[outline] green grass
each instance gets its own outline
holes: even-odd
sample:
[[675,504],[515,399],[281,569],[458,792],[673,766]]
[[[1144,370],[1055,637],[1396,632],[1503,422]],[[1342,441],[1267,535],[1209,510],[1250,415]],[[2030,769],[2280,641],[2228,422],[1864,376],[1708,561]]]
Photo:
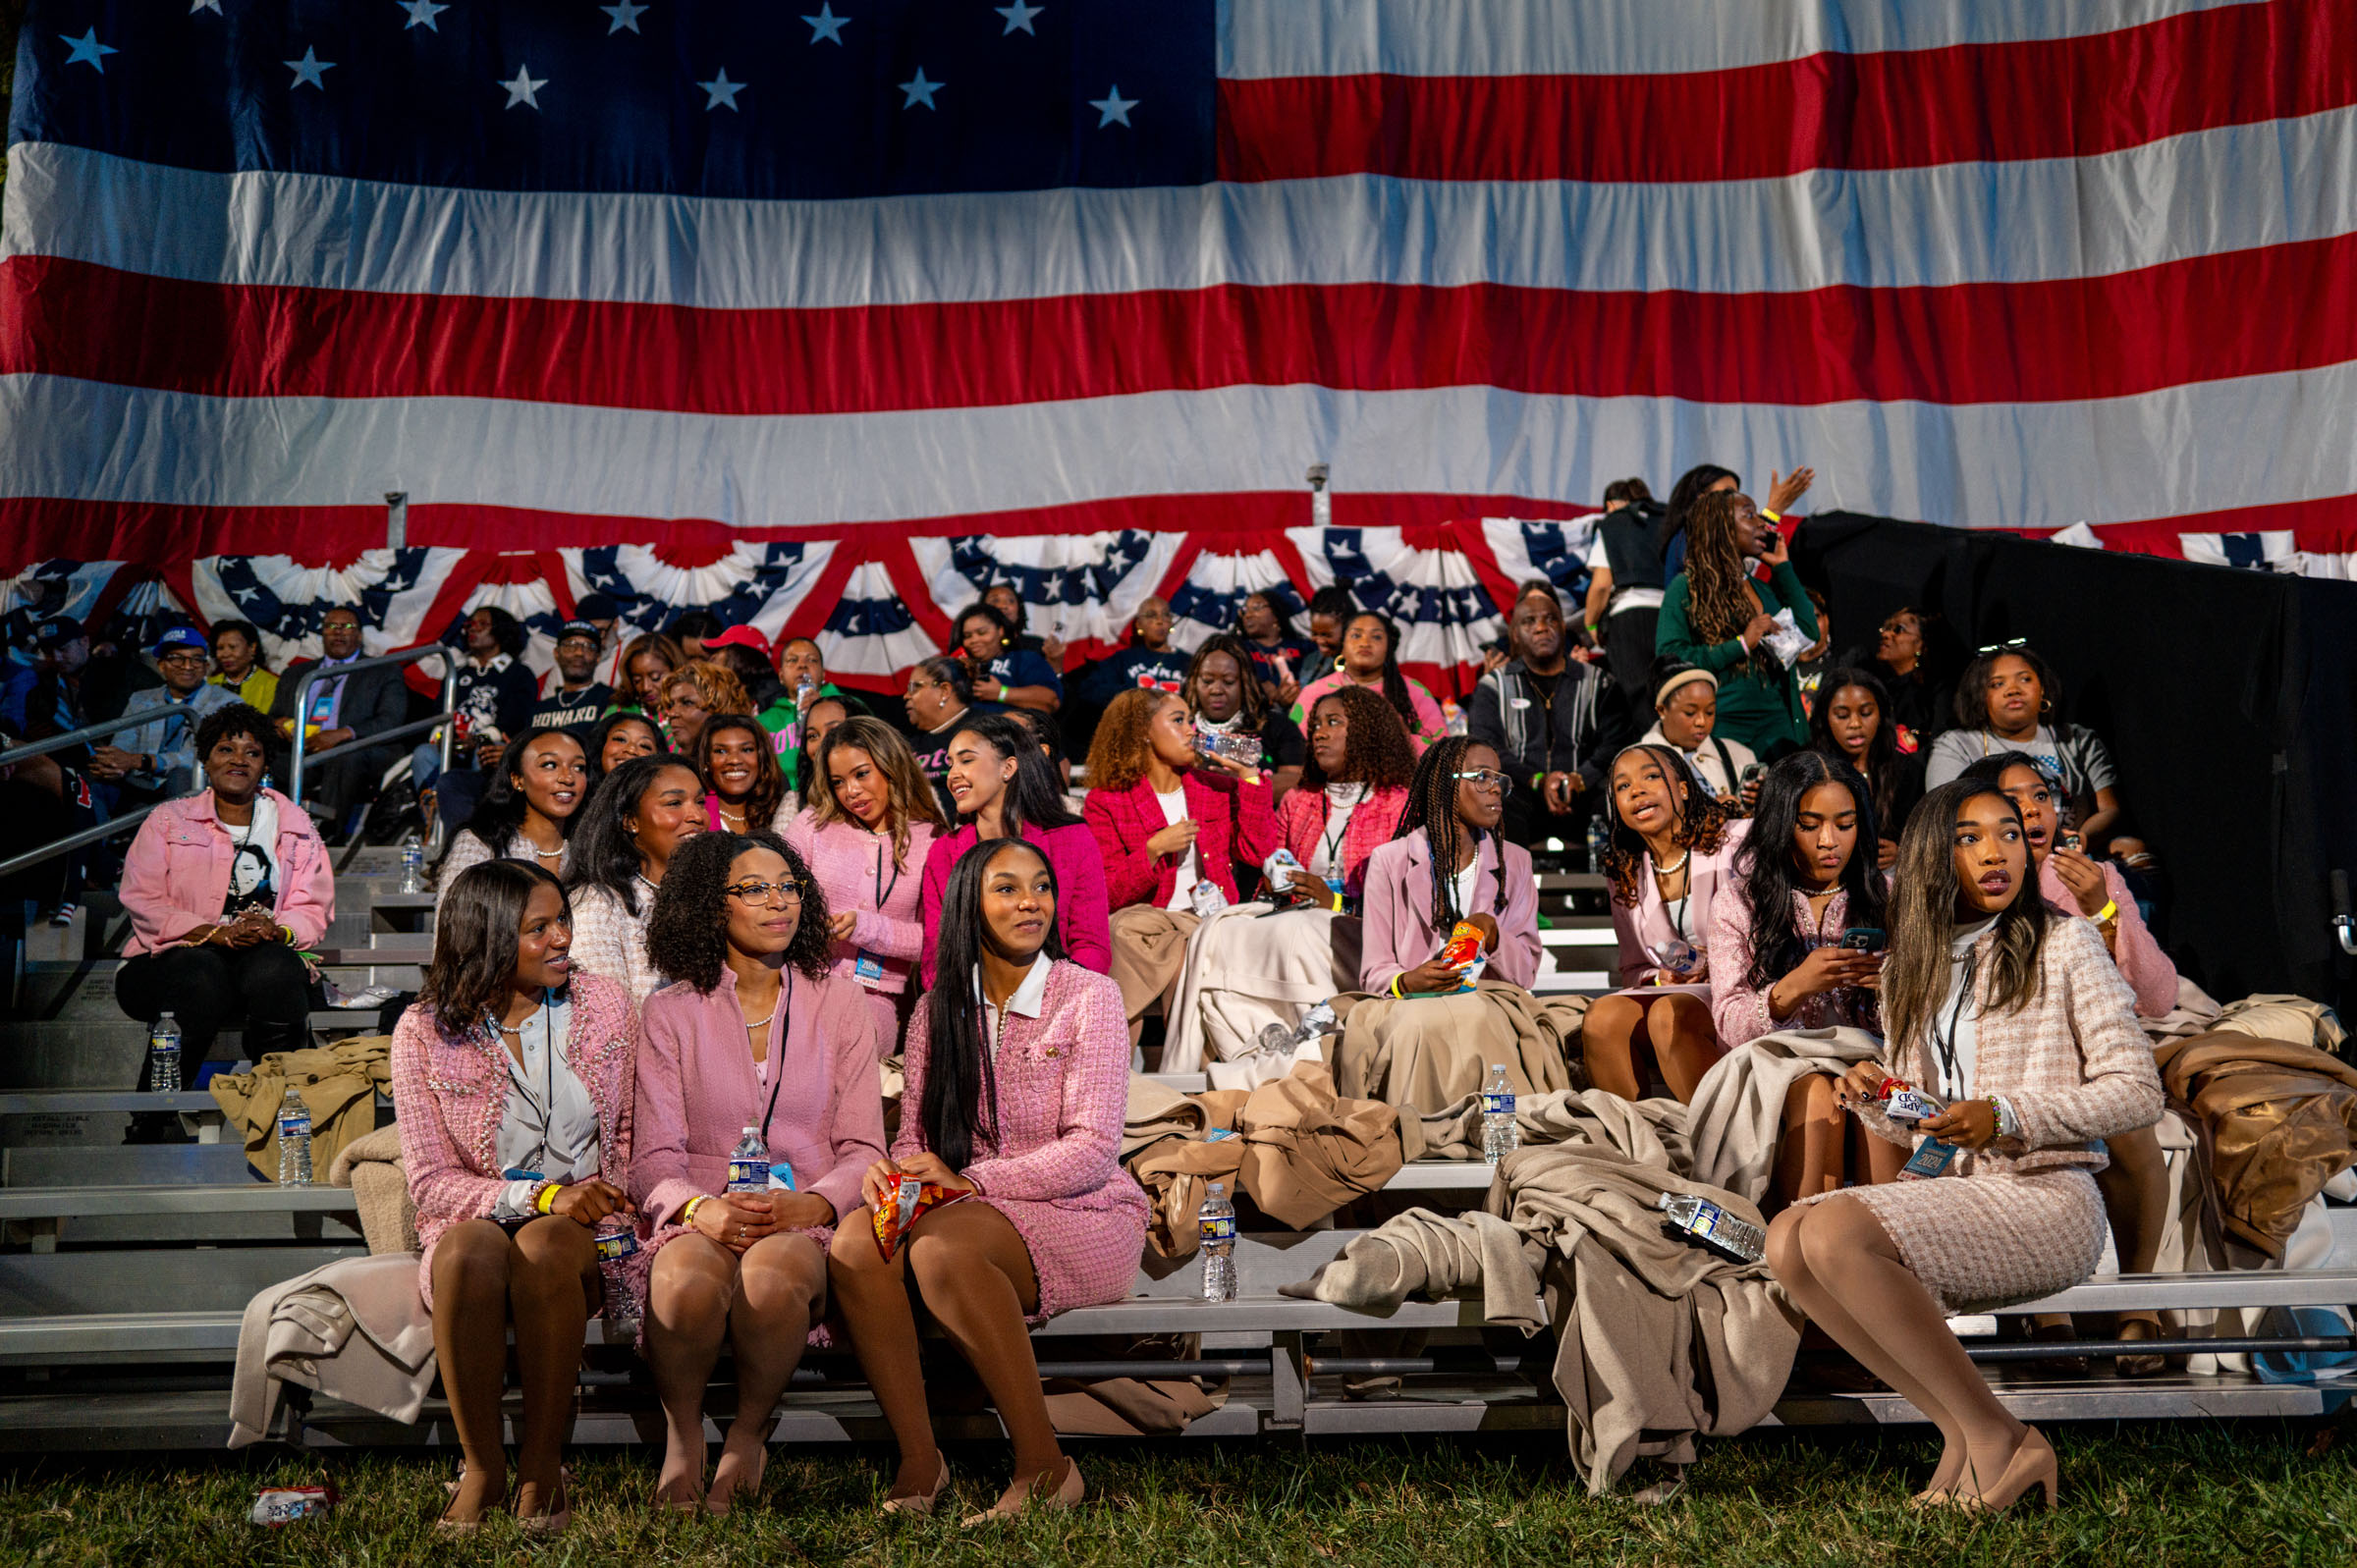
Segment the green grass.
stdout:
[[[2183,1563],[2345,1564],[2357,1557],[2357,1474],[2331,1424],[2178,1425],[2057,1431],[2066,1495],[2056,1514],[1981,1520],[1906,1507],[1933,1455],[1924,1436],[1757,1434],[1708,1443],[1683,1495],[1661,1508],[1586,1497],[1554,1438],[1316,1444],[1146,1442],[1077,1448],[1093,1495],[1077,1512],[996,1530],[962,1532],[952,1517],[888,1523],[876,1516],[884,1466],[876,1452],[787,1450],[773,1458],[759,1499],[727,1521],[679,1520],[652,1510],[652,1456],[584,1451],[576,1460],[576,1521],[560,1542],[533,1543],[500,1521],[464,1544],[438,1541],[429,1532],[453,1459],[380,1454],[45,1460],[0,1483],[0,1564],[75,1568],[84,1565],[498,1563],[809,1564],[1098,1563],[1255,1568],[1278,1564],[2122,1564],[2144,1568]],[[256,1486],[331,1480],[345,1498],[332,1517],[266,1532],[246,1521]],[[970,1509],[988,1502],[1006,1477],[1000,1448],[953,1452],[959,1500]]]

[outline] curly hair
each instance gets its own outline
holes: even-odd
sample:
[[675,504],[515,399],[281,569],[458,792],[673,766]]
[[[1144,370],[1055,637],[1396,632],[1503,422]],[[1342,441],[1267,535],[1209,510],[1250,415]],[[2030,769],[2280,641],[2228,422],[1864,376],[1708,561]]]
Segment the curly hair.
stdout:
[[[1621,759],[1639,751],[1653,756],[1668,783],[1688,785],[1682,802],[1672,790],[1672,810],[1676,820],[1672,837],[1678,845],[1707,854],[1716,851],[1724,841],[1729,819],[1726,808],[1708,788],[1700,787],[1683,758],[1671,746],[1642,742],[1625,748],[1613,759],[1615,771]],[[1649,852],[1643,839],[1615,809],[1604,866],[1615,903],[1633,908],[1639,901],[1639,881]],[[1607,808],[1611,811],[1608,770]]]
[[[1456,908],[1455,871],[1467,825],[1460,820],[1456,809],[1457,773],[1463,770],[1465,756],[1476,744],[1494,750],[1488,743],[1469,736],[1448,736],[1430,745],[1415,765],[1407,804],[1393,838],[1403,839],[1419,829],[1425,832],[1430,849],[1429,864],[1432,886],[1431,924],[1435,930],[1451,929],[1470,911]],[[1498,884],[1493,913],[1503,916],[1508,899],[1502,839],[1496,829],[1472,829],[1474,856],[1485,838],[1500,840]]]
[[830,732],[821,743],[806,782],[805,800],[814,826],[852,821],[836,797],[831,777],[831,762],[838,752],[863,751],[888,782],[887,823],[893,837],[895,865],[904,868],[909,851],[913,822],[927,822],[944,838],[950,831],[934,790],[900,732],[882,720],[855,713]]
[[788,966],[813,982],[824,978],[830,961],[829,912],[823,891],[803,860],[775,834],[765,830],[742,834],[712,832],[691,837],[672,857],[655,898],[646,933],[647,957],[660,973],[708,994],[720,983],[728,952],[726,890],[736,858],[749,850],[768,850],[782,857],[802,897],[796,930],[785,955]]
[[1130,789],[1147,773],[1147,758],[1151,748],[1149,730],[1164,700],[1176,700],[1173,693],[1135,688],[1119,693],[1105,710],[1092,740],[1086,762],[1089,786],[1116,794]]
[[[1330,782],[1364,783],[1373,788],[1405,787],[1411,783],[1417,761],[1406,730],[1394,709],[1370,689],[1347,683],[1322,696],[1317,704],[1343,703],[1347,728],[1343,771],[1344,777],[1331,781],[1317,762],[1313,746],[1306,759],[1300,786],[1319,791]],[[1314,730],[1316,716],[1314,709],[1309,717]]]
[[1719,483],[1731,480],[1738,490],[1741,485],[1740,477],[1735,471],[1714,463],[1705,462],[1689,469],[1675,481],[1666,505],[1657,535],[1657,553],[1666,553],[1671,544],[1686,527],[1690,511],[1697,501]]
[[665,751],[629,759],[604,776],[576,812],[571,855],[565,880],[569,892],[595,886],[609,892],[633,918],[640,912],[639,893],[641,862],[635,838],[627,822],[667,770],[678,768],[694,780],[694,768],[685,757]]
[[[1221,632],[1206,638],[1191,658],[1180,691],[1192,712],[1201,713],[1197,694],[1197,676],[1206,658],[1214,654],[1225,654],[1235,661],[1238,673],[1240,728],[1259,733],[1268,717],[1270,706],[1266,690],[1255,676],[1250,647],[1246,639],[1234,633]],[[1289,631],[1284,634],[1290,641]]]
[[280,739],[271,722],[260,710],[242,702],[221,707],[204,716],[197,725],[194,740],[194,749],[199,771],[214,748],[225,738],[242,735],[253,738],[266,754]]
[[683,681],[690,682],[697,692],[699,702],[714,719],[724,715],[742,715],[752,708],[751,697],[735,672],[725,665],[711,660],[692,660],[675,670],[665,680],[664,691]]
[[711,759],[714,735],[730,731],[748,732],[758,743],[754,782],[745,803],[744,822],[747,833],[771,829],[786,793],[786,784],[769,733],[757,721],[740,710],[714,713],[702,726],[695,742],[696,771],[706,791],[717,799],[721,794]]

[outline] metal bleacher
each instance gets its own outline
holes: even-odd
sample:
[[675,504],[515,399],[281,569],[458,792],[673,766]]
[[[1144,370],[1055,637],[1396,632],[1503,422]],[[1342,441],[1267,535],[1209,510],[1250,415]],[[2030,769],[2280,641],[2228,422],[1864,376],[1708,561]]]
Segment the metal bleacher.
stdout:
[[[228,1434],[228,1386],[242,1308],[257,1290],[365,1249],[348,1189],[285,1189],[255,1179],[208,1094],[135,1095],[145,1031],[114,1006],[111,932],[86,924],[28,941],[16,977],[17,1008],[0,1027],[0,1447],[18,1451],[217,1446]],[[1205,1376],[1225,1379],[1227,1403],[1189,1428],[1188,1436],[1562,1430],[1564,1414],[1548,1386],[1552,1344],[1482,1326],[1478,1302],[1410,1303],[1386,1319],[1278,1295],[1371,1225],[1406,1207],[1477,1208],[1492,1179],[1487,1165],[1421,1161],[1319,1229],[1239,1237],[1237,1301],[1201,1303],[1199,1260],[1172,1270],[1147,1260],[1130,1300],[1065,1314],[1038,1332],[1044,1376]],[[2088,1379],[2046,1381],[2011,1359],[2027,1348],[1972,1339],[2007,1403],[2027,1419],[2324,1414],[2342,1402],[2333,1384],[2273,1383],[2235,1375],[2120,1381],[2101,1367]],[[326,973],[349,993],[373,985],[414,990],[430,942],[431,896],[396,892],[390,850],[360,850],[337,882],[339,917],[323,947]],[[2340,1305],[2357,1300],[2357,1272],[2109,1276],[2016,1311]],[[1599,878],[1554,874],[1539,877],[1547,964],[1538,992],[1596,994],[1612,985],[1613,937]],[[636,1442],[660,1438],[643,1366],[592,1325],[576,1441]],[[812,1356],[790,1392],[778,1442],[878,1438],[882,1421],[847,1357]],[[323,1400],[290,1403],[286,1438],[321,1447],[455,1442],[439,1400],[413,1428]],[[1897,1395],[1833,1393],[1795,1385],[1772,1419],[1787,1426],[1893,1423],[1920,1419]],[[1142,1336],[1200,1335],[1186,1361],[1131,1361],[1105,1346]],[[133,1113],[173,1114],[192,1142],[125,1144]],[[1418,1348],[1372,1356],[1339,1334],[1365,1328],[1419,1332]],[[376,1028],[374,1009],[314,1013],[322,1037]],[[988,1413],[943,1418],[948,1433],[996,1431]],[[1390,1398],[1357,1397],[1366,1379],[1399,1379]],[[216,1044],[215,1058],[238,1057],[234,1032]],[[1198,1090],[1201,1078],[1172,1074],[1174,1088]]]

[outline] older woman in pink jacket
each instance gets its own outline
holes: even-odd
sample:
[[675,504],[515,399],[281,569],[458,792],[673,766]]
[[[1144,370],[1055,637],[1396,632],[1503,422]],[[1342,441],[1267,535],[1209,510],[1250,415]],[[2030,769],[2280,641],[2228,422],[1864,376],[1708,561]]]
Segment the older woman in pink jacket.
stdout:
[[440,1529],[471,1530],[507,1496],[502,1399],[511,1323],[524,1393],[514,1512],[532,1530],[562,1531],[572,1511],[560,1476],[561,1447],[569,1434],[587,1316],[605,1301],[593,1233],[601,1221],[630,1208],[621,1186],[630,1161],[635,1026],[627,993],[616,983],[572,968],[570,912],[559,881],[535,864],[498,859],[467,868],[445,892],[437,917],[435,952],[419,996],[395,1028],[391,1061],[406,1174],[423,1250],[418,1286],[433,1315],[436,1353],[466,1461]]
[[191,797],[163,802],[143,821],[127,854],[120,892],[132,925],[115,990],[124,1012],[148,1024],[169,1009],[181,1027],[185,1061],[202,1061],[223,1022],[242,1012],[248,1055],[308,1045],[309,976],[299,949],[319,941],[333,918],[334,875],[320,838],[305,813],[285,796],[262,785],[272,734],[267,718],[240,703],[209,714],[197,728],[196,754],[208,786]]
[[[724,1333],[734,1348],[739,1406],[702,1507],[718,1515],[760,1482],[775,1411],[827,1302],[826,1250],[839,1218],[858,1209],[863,1173],[884,1152],[879,1061],[884,1051],[866,996],[855,982],[830,973],[828,903],[804,864],[775,834],[707,834],[686,843],[672,860],[648,927],[648,955],[674,982],[647,999],[637,1081],[637,1135],[629,1190],[655,1222],[644,1343],[665,1414],[668,1448],[657,1495],[672,1508],[696,1509],[705,1453],[703,1396]],[[765,1172],[733,1168],[732,1153],[749,1132],[761,1140]]]

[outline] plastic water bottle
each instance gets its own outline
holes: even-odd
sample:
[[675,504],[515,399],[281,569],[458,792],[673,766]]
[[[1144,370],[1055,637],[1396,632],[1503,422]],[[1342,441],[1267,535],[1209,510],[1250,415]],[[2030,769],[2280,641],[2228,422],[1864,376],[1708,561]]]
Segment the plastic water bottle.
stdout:
[[279,1162],[279,1184],[307,1187],[313,1183],[310,1116],[295,1086],[290,1084],[286,1089],[278,1116]]
[[1758,1263],[1764,1256],[1765,1233],[1762,1228],[1726,1212],[1720,1206],[1696,1194],[1664,1192],[1657,1201],[1657,1208],[1667,1216],[1669,1225],[1694,1243],[1705,1247],[1738,1264]]
[[1606,854],[1610,847],[1611,832],[1609,821],[1601,814],[1591,818],[1587,831],[1587,847],[1588,869],[1591,874],[1602,875],[1605,870]]
[[1515,1097],[1503,1064],[1491,1064],[1489,1081],[1483,1093],[1484,1159],[1493,1165],[1519,1146],[1515,1108]]
[[151,1028],[149,1062],[150,1091],[157,1094],[176,1094],[181,1091],[182,1032],[172,1011],[164,1010]]
[[603,1318],[610,1327],[619,1331],[634,1326],[638,1317],[628,1285],[626,1261],[639,1250],[635,1226],[630,1216],[611,1214],[597,1223],[594,1233],[594,1246],[604,1284]]
[[413,833],[405,837],[400,845],[401,892],[413,894],[423,892],[424,848]]
[[1469,734],[1469,716],[1453,700],[1445,700],[1443,704],[1444,722],[1447,733],[1452,736],[1463,736]]
[[730,1193],[763,1193],[769,1189],[771,1161],[761,1130],[756,1124],[743,1128],[743,1136],[731,1154],[726,1191]]
[[1236,1299],[1236,1277],[1233,1254],[1235,1232],[1235,1211],[1221,1182],[1210,1182],[1198,1216],[1199,1235],[1203,1261],[1202,1299],[1208,1302],[1228,1302]]

